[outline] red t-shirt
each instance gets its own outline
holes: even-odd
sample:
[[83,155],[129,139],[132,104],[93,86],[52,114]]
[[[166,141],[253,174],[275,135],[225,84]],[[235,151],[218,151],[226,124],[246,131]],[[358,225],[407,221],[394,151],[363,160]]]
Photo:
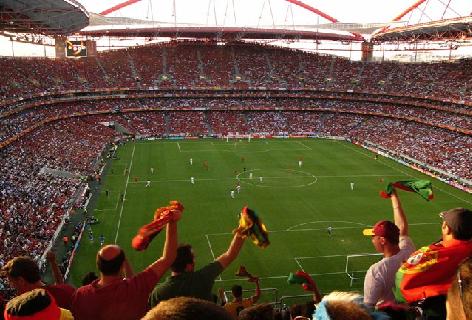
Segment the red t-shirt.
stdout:
[[44,287],[45,290],[53,296],[58,306],[65,309],[70,310],[72,306],[72,301],[73,293],[74,295],[76,289],[70,285],[68,284],[56,284],[54,285],[48,285]]
[[159,280],[159,278],[150,268],[130,278],[117,280],[104,287],[98,287],[98,279],[88,285],[78,288],[73,298],[72,307],[72,312],[75,320],[134,320],[142,318],[148,310],[148,299],[149,295]]

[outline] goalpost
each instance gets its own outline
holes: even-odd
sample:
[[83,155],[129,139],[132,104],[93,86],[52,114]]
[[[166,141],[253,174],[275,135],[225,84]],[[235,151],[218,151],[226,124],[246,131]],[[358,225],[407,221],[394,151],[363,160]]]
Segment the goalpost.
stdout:
[[225,141],[228,142],[229,142],[230,139],[245,139],[247,137],[249,143],[252,139],[252,135],[251,134],[245,135],[240,135],[237,133],[228,133],[225,137],[223,134],[222,138],[227,140]]
[[352,287],[354,281],[362,279],[365,277],[365,274],[370,266],[381,259],[379,258],[383,255],[380,253],[373,253],[371,254],[368,253],[364,254],[357,254],[347,255],[346,258],[345,272],[350,280],[350,287]]

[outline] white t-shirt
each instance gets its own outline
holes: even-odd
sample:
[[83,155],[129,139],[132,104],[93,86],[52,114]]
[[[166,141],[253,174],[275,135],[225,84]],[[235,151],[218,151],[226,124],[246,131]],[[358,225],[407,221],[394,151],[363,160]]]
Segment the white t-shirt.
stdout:
[[395,255],[390,257],[384,258],[380,261],[374,264],[368,269],[364,282],[364,303],[368,305],[374,306],[379,303],[388,302],[394,302],[395,300],[393,290],[395,283],[395,276],[402,263],[407,260],[411,253],[415,252],[415,247],[410,237],[401,235],[399,243],[400,251]]

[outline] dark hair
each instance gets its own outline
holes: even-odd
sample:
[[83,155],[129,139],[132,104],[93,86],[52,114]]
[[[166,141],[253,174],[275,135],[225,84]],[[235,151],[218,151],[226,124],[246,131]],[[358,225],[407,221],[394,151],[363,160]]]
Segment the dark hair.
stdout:
[[11,259],[2,269],[2,274],[12,278],[17,278],[22,277],[26,281],[31,284],[41,280],[40,272],[39,268],[37,264],[34,260],[27,256],[21,256]]
[[114,258],[110,260],[107,260],[103,259],[100,255],[97,255],[97,266],[100,272],[104,275],[116,275],[120,270],[122,265],[125,258],[125,257],[124,253],[122,249],[120,249],[120,254],[118,255]]
[[352,301],[329,301],[326,306],[327,306],[327,311],[331,319],[336,320],[368,320],[372,319],[368,312],[356,303]]
[[440,215],[447,224],[451,230],[453,237],[458,240],[471,240],[472,236],[472,211],[468,209],[459,207],[445,211],[440,213]]
[[81,283],[83,287],[84,286],[87,285],[91,283],[95,280],[99,278],[98,277],[95,273],[96,272],[87,272],[82,279]]
[[300,304],[293,304],[289,309],[290,314],[291,318],[295,318],[296,316],[300,316],[312,319],[311,318],[315,310],[315,307],[313,301],[307,301],[306,303]]
[[181,244],[177,249],[177,254],[176,258],[172,264],[171,267],[171,271],[179,273],[184,272],[187,265],[193,263],[194,259],[194,258],[191,245],[187,244]]
[[238,285],[233,285],[231,289],[232,293],[235,296],[233,297],[240,298],[242,295],[242,286]]
[[161,302],[147,313],[145,317],[141,319],[146,320],[206,320],[210,319],[215,320],[233,320],[232,316],[222,307],[217,305],[212,302],[189,297],[179,297]]
[[267,303],[263,303],[265,304],[258,304],[251,307],[245,308],[239,315],[239,319],[242,320],[273,320],[274,318],[274,309],[272,305]]
[[6,306],[5,309],[6,314],[13,316],[30,316],[49,307],[51,303],[51,298],[47,292],[43,289],[36,289],[27,292],[9,301]]

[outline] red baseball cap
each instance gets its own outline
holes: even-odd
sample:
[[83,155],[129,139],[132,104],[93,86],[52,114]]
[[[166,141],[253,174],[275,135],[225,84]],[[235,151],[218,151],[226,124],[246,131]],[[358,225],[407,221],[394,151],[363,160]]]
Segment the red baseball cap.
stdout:
[[383,220],[376,223],[372,229],[364,229],[362,233],[366,236],[374,236],[372,235],[383,237],[392,242],[398,242],[400,231],[398,227],[392,222],[387,220]]

